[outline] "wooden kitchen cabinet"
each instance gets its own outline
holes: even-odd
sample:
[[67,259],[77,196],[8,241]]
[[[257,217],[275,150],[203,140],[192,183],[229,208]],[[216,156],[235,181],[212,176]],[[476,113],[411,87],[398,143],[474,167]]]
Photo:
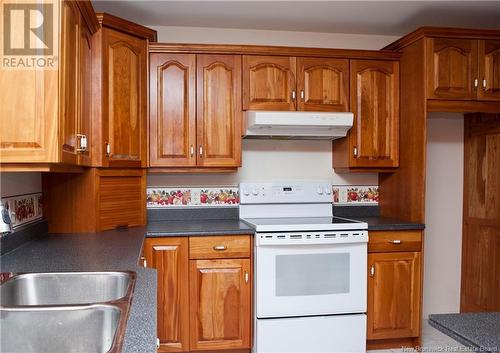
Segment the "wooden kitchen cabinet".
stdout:
[[339,172],[352,171],[365,171],[370,170],[383,172],[392,170],[399,166],[399,65],[398,61],[378,60],[350,60],[350,92],[351,110],[354,115],[354,121],[346,139],[338,139],[333,142],[334,155],[333,160],[334,169]]
[[146,225],[146,173],[144,169],[129,169],[87,168],[80,173],[46,173],[42,175],[42,190],[44,195],[43,214],[48,220],[50,233],[86,232],[95,232],[119,228],[142,226]]
[[369,231],[368,259],[367,341],[369,349],[377,349],[407,345],[414,346],[419,344],[421,318],[422,258],[422,232],[418,230],[413,231]]
[[214,259],[212,260],[190,260],[190,350],[212,350],[235,349],[250,349],[251,317],[251,304],[250,259]]
[[156,269],[158,274],[157,295],[157,334],[160,341],[159,352],[185,352],[189,351],[189,302],[188,237],[169,237],[167,238],[146,238],[145,243],[144,250],[147,266]]
[[243,110],[296,110],[296,57],[262,56],[245,55],[243,58]]
[[190,168],[197,171],[202,171],[206,168],[235,168],[241,165],[241,121],[242,117],[241,100],[241,55],[231,55],[150,53],[150,167],[168,167]]
[[349,111],[349,61],[345,59],[314,58],[300,57],[297,60],[297,80],[298,102],[298,110],[305,111],[336,111],[345,112]]
[[258,56],[243,56],[243,110],[270,110],[333,111],[349,111],[349,65],[347,59],[302,57]]
[[[60,51],[60,60],[54,60],[49,64],[39,69],[2,70],[0,77],[0,86],[9,88],[0,91],[0,123],[3,127],[0,132],[0,157],[3,170],[16,170],[15,164],[24,164],[20,170],[33,171],[39,170],[50,171],[56,164],[75,165],[86,165],[90,164],[91,142],[91,118],[89,109],[91,98],[90,59],[91,53],[90,38],[98,29],[98,23],[90,1],[62,1],[54,4],[55,23],[61,27],[60,31],[55,33],[52,50],[54,56]],[[44,57],[48,64],[50,57]]]
[[248,352],[251,347],[252,308],[251,235],[225,235],[223,236],[207,236],[146,238],[144,248],[145,266],[157,269],[158,276],[157,315],[157,330],[160,341],[159,351],[166,352],[211,351]]
[[478,40],[478,68],[480,84],[480,88],[478,91],[478,100],[485,100],[500,101],[500,40]]
[[465,100],[500,100],[500,40],[484,40],[457,38],[426,38],[428,75],[427,98],[432,99]]
[[97,14],[102,27],[92,40],[95,51],[92,62],[94,75],[93,94],[94,103],[93,110],[93,120],[96,124],[95,149],[95,157],[93,165],[101,167],[146,167],[147,163],[147,68],[148,42],[156,39],[156,32],[147,28],[108,14]]

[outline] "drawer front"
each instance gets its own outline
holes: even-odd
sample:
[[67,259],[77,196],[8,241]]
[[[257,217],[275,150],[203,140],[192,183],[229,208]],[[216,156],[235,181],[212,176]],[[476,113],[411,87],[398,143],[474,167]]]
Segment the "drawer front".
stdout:
[[422,251],[422,231],[370,231],[369,235],[368,252],[390,252],[413,251]]
[[250,257],[251,245],[250,236],[233,236],[209,236],[189,237],[189,255],[190,259],[200,259],[223,258],[243,258]]

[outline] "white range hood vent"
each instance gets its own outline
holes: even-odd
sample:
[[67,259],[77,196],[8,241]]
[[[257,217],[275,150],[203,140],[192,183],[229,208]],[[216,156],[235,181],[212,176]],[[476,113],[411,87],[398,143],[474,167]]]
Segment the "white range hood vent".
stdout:
[[315,139],[332,140],[346,136],[348,130],[352,127],[353,121],[353,113],[349,112],[298,112],[276,111],[246,111],[246,125],[245,138],[266,138],[289,139]]

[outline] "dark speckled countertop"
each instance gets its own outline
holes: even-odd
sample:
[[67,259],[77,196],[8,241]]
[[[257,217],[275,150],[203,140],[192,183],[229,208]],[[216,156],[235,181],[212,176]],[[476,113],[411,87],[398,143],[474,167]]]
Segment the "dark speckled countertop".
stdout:
[[147,229],[147,237],[180,236],[207,235],[230,235],[253,234],[254,230],[243,222],[236,219],[222,219],[218,220],[212,219],[207,220],[193,220],[171,221],[157,221],[149,222]]
[[387,231],[394,230],[423,230],[426,226],[423,224],[408,222],[402,220],[391,218],[376,216],[378,217],[350,217],[353,219],[368,223],[368,230],[376,231],[377,230],[383,230]]
[[488,352],[500,352],[500,312],[482,312],[478,313],[442,314],[429,315],[429,324],[439,330],[461,343],[475,351]]
[[65,234],[52,234],[37,238],[0,257],[1,272],[89,271],[130,270],[137,272],[137,277],[122,352],[127,353],[141,353],[156,352],[156,270],[142,268],[137,265],[141,253],[146,227],[95,233]]

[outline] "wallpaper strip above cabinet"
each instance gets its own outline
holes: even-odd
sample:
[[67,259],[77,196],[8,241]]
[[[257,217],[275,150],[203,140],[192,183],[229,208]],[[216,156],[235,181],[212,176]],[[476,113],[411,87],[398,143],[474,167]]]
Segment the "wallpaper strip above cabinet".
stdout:
[[[239,190],[237,186],[213,186],[209,187],[147,187],[147,209],[162,208],[206,207],[238,207],[240,200]],[[378,186],[364,186],[342,185],[344,186],[333,185],[332,202],[339,205],[350,205],[354,206],[363,205],[378,205],[379,199],[379,190]]]

